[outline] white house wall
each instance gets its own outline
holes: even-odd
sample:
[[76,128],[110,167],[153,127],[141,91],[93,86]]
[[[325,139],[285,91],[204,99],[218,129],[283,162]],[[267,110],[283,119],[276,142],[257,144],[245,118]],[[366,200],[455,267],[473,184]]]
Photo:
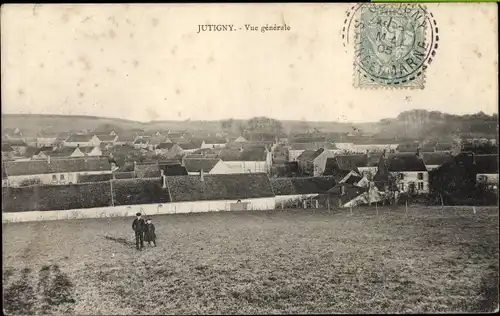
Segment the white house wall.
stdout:
[[[237,203],[237,200],[220,200],[216,201],[206,201],[180,202],[161,204],[150,204],[123,206],[84,209],[80,209],[53,211],[10,212],[2,212],[2,222],[20,222],[35,221],[58,220],[70,219],[93,218],[120,217],[135,217],[136,212],[141,212],[143,215],[148,216],[164,214],[197,213],[202,212],[225,211],[230,211],[230,207],[232,203]],[[275,201],[273,196],[268,198],[242,199],[241,203],[249,203],[247,210],[271,210],[275,209]]]
[[296,150],[290,149],[289,152],[289,162],[297,161],[297,158],[306,150]]
[[326,162],[328,158],[330,158],[334,157],[334,154],[330,152],[325,150],[319,156],[314,159],[314,175],[315,177],[324,175],[323,174],[326,166]]
[[267,171],[267,165],[265,161],[223,161],[226,166],[230,169],[230,173],[266,173]]
[[[30,175],[8,176],[9,184],[10,186],[15,187],[19,186],[23,181],[27,180],[31,180],[38,179],[44,184],[52,184],[54,183],[52,179],[54,174],[56,176],[58,184],[69,184],[69,182],[76,183],[78,182],[78,175],[89,175],[108,174],[112,174],[111,170],[104,170],[102,171],[98,171],[76,172],[67,172],[46,174]],[[64,181],[59,180],[62,174],[64,177]]]
[[[398,187],[401,191],[401,185],[403,182],[404,186],[403,192],[408,192],[410,183],[414,182],[415,184],[415,192],[420,193],[429,193],[429,176],[427,171],[421,171],[419,172],[393,172],[392,174],[397,177],[396,179],[398,186]],[[418,182],[423,182],[423,188],[422,190],[418,189]],[[423,180],[418,180],[418,173],[422,173],[423,175]],[[398,174],[402,174],[404,175],[403,180],[399,179]]]

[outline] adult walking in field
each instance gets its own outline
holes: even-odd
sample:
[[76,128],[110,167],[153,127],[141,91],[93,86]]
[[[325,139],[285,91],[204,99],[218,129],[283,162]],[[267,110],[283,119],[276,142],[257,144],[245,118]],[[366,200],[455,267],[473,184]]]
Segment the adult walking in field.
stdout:
[[149,243],[148,244],[150,247],[152,242],[155,248],[156,246],[156,242],[155,227],[150,218],[148,218],[146,222],[145,231],[145,233],[144,240]]
[[144,245],[144,234],[146,226],[144,219],[142,219],[141,214],[142,213],[136,213],[136,220],[135,218],[132,224],[132,227],[135,233],[136,249],[141,251]]

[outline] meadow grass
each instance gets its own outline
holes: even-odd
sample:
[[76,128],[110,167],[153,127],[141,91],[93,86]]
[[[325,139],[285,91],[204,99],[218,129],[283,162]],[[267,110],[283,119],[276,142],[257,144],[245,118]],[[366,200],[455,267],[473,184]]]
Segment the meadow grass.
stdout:
[[474,215],[471,207],[456,208],[410,207],[407,214],[404,207],[378,208],[370,207],[330,211],[319,209],[207,213],[195,214],[159,215],[152,217],[157,230],[158,246],[136,251],[131,225],[133,218],[112,218],[3,224],[3,278],[4,310],[10,314],[188,314],[377,313],[483,312],[496,310],[498,303],[498,254],[499,245],[498,208],[477,208]]

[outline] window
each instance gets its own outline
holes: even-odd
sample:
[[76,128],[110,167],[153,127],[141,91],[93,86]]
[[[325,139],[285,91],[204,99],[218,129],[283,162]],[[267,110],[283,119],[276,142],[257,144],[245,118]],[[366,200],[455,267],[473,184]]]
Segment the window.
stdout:
[[418,180],[423,180],[423,173],[418,173]]
[[404,174],[401,173],[398,175],[399,179],[402,179],[400,180],[404,179]]
[[56,175],[52,175],[52,180],[53,182],[57,181],[57,176]]
[[63,174],[60,175],[60,180],[63,181],[65,180],[65,178]]
[[418,182],[418,190],[423,190],[424,188],[424,183],[422,182]]

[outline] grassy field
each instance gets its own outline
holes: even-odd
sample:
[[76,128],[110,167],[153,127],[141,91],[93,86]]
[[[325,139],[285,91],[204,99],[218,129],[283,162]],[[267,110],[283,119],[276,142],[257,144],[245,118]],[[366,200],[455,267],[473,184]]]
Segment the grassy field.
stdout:
[[141,252],[135,250],[130,218],[120,218],[8,224],[3,224],[3,275],[4,309],[10,314],[151,314],[334,313],[475,312],[496,310],[498,303],[498,255],[499,245],[498,208],[478,208],[474,215],[471,208],[446,208],[443,214],[440,209],[411,207],[406,216],[404,207],[399,209],[380,209],[368,208],[330,212],[323,210],[294,210],[259,212],[188,214],[153,216],[158,236],[158,248],[147,248]]

